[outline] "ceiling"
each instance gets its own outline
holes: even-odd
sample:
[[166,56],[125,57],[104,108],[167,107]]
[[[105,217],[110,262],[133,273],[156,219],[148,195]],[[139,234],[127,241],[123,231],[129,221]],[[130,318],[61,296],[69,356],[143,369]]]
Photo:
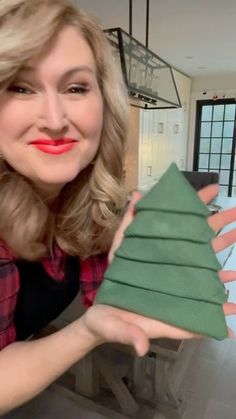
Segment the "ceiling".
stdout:
[[[150,0],[150,10],[149,37],[149,48],[158,55],[179,70],[192,77],[219,75],[230,73],[236,73],[236,0]],[[120,26],[129,33],[129,0],[74,0],[81,8],[90,12],[96,16],[103,28]],[[146,6],[146,0],[133,0],[133,36],[145,44]]]

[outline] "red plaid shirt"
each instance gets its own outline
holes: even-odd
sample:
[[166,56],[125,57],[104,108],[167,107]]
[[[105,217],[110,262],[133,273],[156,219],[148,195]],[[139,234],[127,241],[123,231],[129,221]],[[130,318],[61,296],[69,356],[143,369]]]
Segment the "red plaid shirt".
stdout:
[[[20,288],[20,280],[18,270],[14,262],[17,258],[9,250],[3,242],[0,242],[0,350],[16,340],[16,336],[14,324],[13,322],[18,293]],[[93,256],[85,260],[80,262],[80,289],[82,301],[86,307],[92,306],[96,292],[102,280],[107,264],[107,255],[103,255]],[[63,251],[58,247],[56,245],[53,261],[50,257],[42,259],[42,264],[49,275],[58,281],[64,281],[64,274],[63,270],[65,255]]]

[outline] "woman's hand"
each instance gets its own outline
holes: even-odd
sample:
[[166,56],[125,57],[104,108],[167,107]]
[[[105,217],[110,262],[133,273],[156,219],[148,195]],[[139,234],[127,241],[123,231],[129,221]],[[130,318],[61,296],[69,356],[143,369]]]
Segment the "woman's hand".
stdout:
[[[236,221],[236,208],[230,208],[208,217],[208,223],[211,228],[216,232],[223,228],[227,225],[231,223]],[[212,241],[212,247],[216,253],[221,251],[228,247],[236,242],[236,230],[235,228],[227,232],[215,237]],[[198,192],[200,199],[206,204],[207,204],[218,195],[218,185],[211,185],[205,188],[204,188]],[[236,280],[236,271],[231,271],[223,270],[219,272],[219,277],[222,283],[225,283]],[[223,308],[225,315],[229,315],[236,314],[236,304],[227,302],[223,306]],[[229,336],[233,335],[232,331],[229,328]]]
[[148,340],[158,338],[187,339],[201,337],[201,336],[193,333],[147,317],[138,314],[102,304],[96,304],[87,310],[87,311],[80,319],[87,331],[92,337],[90,340],[96,341],[94,347],[106,342],[116,342],[133,346],[138,356],[143,356],[148,351],[150,344]]
[[[86,327],[92,335],[97,335],[98,343],[107,342],[118,342],[133,345],[138,355],[143,355],[148,351],[149,345],[149,339],[164,337],[176,339],[186,339],[200,336],[189,331],[178,328],[159,321],[142,316],[137,314],[112,307],[98,304],[89,309],[84,316],[83,320]],[[134,204],[142,197],[137,191],[133,196],[120,226],[115,236],[111,250],[109,254],[109,260],[112,260],[114,252],[119,246],[123,238],[124,231],[133,219],[134,215]],[[236,221],[236,207],[213,215],[208,218],[209,225],[215,231],[221,229],[231,222]],[[212,240],[213,249],[218,252],[231,245],[236,241],[236,229],[217,237]],[[198,192],[200,198],[206,205],[217,195],[218,191],[217,185],[211,185]],[[231,281],[236,279],[236,271],[220,271],[219,274],[220,279],[223,283]],[[223,308],[225,315],[236,314],[236,304],[230,303],[224,303]],[[233,335],[229,329],[229,336]]]

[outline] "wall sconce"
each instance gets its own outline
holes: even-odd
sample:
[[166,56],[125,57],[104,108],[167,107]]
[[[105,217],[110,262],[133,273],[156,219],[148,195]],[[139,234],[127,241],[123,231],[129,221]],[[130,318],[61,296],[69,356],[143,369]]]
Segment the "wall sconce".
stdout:
[[178,124],[174,124],[173,129],[174,134],[178,134],[179,132],[179,125]]
[[164,133],[164,123],[163,122],[159,122],[157,128],[157,132],[160,134]]

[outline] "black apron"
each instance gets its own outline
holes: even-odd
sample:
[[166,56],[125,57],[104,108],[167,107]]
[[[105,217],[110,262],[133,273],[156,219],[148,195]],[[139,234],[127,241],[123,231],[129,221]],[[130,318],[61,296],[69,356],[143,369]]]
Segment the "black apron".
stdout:
[[61,312],[70,304],[77,294],[79,290],[79,279],[80,269],[78,257],[67,256],[65,262],[65,277],[63,281],[56,281],[46,272],[41,262],[32,262],[21,260],[15,262],[19,271],[20,281],[20,288],[14,318],[14,323],[16,330],[16,336],[17,340],[24,340],[39,331],[53,320],[58,317]]

